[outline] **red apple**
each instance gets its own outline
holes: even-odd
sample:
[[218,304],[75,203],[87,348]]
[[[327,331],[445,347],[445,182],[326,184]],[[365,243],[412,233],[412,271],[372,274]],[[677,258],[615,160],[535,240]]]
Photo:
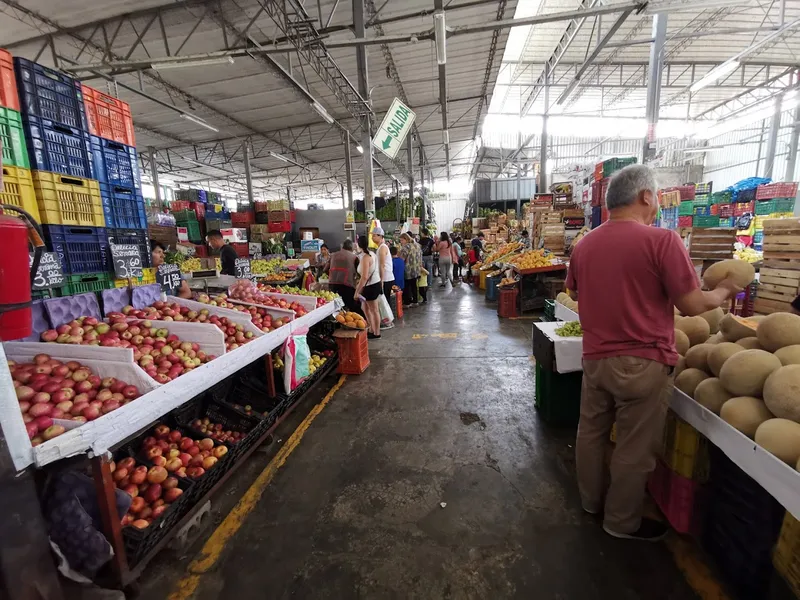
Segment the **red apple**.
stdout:
[[[180,487],[173,487],[168,489],[164,492],[163,497],[164,501],[168,504],[170,504],[174,502],[182,495],[183,491]],[[177,479],[176,484],[177,486]]]
[[131,513],[136,514],[140,513],[146,506],[146,500],[141,496],[137,495],[133,497],[129,510]]
[[99,408],[94,406],[88,405],[81,411],[81,415],[89,421],[95,420],[99,417],[101,413]]
[[160,484],[167,478],[168,474],[167,470],[163,467],[158,466],[154,466],[149,469],[147,473],[147,480],[152,484],[156,483]]
[[117,469],[124,468],[130,471],[132,469],[136,466],[135,459],[132,457],[126,457],[120,461],[117,465]]
[[151,504],[160,498],[162,494],[162,487],[159,483],[155,483],[150,485],[143,495],[145,501]]
[[178,456],[183,466],[187,467],[191,461],[192,455],[191,455],[187,453],[182,453]]
[[220,445],[216,447],[212,450],[212,455],[218,459],[223,457],[228,452],[228,448],[224,445]]
[[153,458],[152,461],[154,465],[163,467],[167,465],[167,458],[162,455]]
[[145,451],[144,455],[148,460],[153,461],[153,459],[157,457],[162,456],[162,449],[156,446],[152,446]]
[[170,428],[163,424],[158,424],[154,429],[154,433],[155,437],[159,439],[163,439],[167,437],[170,432]]
[[130,476],[131,483],[137,486],[145,481],[147,477],[148,470],[146,466],[141,465],[136,467]]

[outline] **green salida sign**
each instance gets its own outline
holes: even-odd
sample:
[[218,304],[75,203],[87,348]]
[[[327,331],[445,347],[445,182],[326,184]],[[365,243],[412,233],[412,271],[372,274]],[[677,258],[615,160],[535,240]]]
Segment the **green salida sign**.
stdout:
[[416,116],[414,112],[408,107],[403,104],[399,99],[395,98],[389,110],[386,114],[373,140],[373,145],[379,150],[391,158],[395,158],[406,137],[410,131]]

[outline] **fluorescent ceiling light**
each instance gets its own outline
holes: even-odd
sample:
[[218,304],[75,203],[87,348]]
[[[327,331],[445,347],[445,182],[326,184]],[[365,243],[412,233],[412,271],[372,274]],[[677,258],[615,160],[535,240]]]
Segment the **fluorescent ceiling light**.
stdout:
[[437,58],[437,63],[440,65],[446,65],[446,34],[445,15],[443,11],[441,11],[434,14],[434,24],[435,42]]
[[232,56],[225,56],[221,57],[205,58],[174,60],[167,60],[150,63],[150,68],[157,70],[163,70],[188,67],[203,66],[221,64],[234,64],[234,60]]
[[443,143],[445,146],[449,146],[449,130],[443,130],[442,133],[442,139]]
[[270,151],[269,154],[272,157],[282,161],[283,162],[290,162],[290,160],[286,157],[280,154]]
[[311,107],[329,124],[334,124],[334,119],[327,111],[322,105],[317,102],[311,102]]
[[715,145],[713,146],[709,146],[694,148],[683,149],[683,152],[688,154],[699,153],[703,153],[718,150],[726,147],[722,145]]
[[201,119],[190,114],[186,113],[180,113],[181,117],[196,124],[206,128],[214,132],[218,132],[220,130]]
[[696,92],[725,77],[739,68],[740,64],[738,60],[731,59],[715,67],[699,80],[692,84],[690,87],[690,92]]
[[363,154],[364,150],[362,145],[360,144],[359,143],[356,147],[357,151],[361,154]]

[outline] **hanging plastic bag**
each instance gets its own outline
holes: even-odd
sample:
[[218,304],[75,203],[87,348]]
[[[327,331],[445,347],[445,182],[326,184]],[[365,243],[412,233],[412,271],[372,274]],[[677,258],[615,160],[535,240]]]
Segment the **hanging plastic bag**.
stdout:
[[284,365],[284,381],[285,389],[290,392],[297,388],[300,383],[310,374],[309,365],[311,354],[306,337],[307,329],[301,333],[294,333],[288,337],[283,347]]
[[384,326],[392,325],[394,318],[391,308],[385,295],[381,294],[378,299],[380,317],[381,319],[381,324]]

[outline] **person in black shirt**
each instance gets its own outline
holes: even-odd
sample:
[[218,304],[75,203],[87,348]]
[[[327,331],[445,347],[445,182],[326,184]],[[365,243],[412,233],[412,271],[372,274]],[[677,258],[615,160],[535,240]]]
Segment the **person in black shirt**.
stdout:
[[221,263],[221,274],[226,275],[235,276],[235,262],[238,256],[234,248],[226,244],[219,230],[213,230],[208,232],[207,239],[209,246],[213,249],[219,251]]
[[425,229],[421,229],[419,243],[422,250],[422,259],[424,268],[428,271],[427,280],[428,278],[428,286],[431,287],[432,276],[434,264],[434,259],[433,254],[434,244],[433,240]]

